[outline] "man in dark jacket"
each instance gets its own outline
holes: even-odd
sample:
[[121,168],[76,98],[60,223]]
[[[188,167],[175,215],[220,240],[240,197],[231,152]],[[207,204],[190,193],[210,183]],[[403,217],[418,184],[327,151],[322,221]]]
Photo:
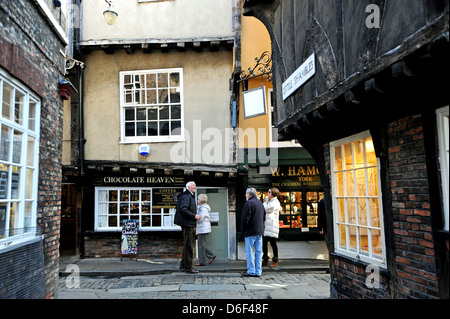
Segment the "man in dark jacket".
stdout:
[[[246,195],[247,201],[243,208],[241,220],[241,230],[245,239],[245,246],[247,265],[247,272],[242,274],[244,277],[260,277],[262,272],[262,238],[264,233],[265,211],[263,204],[258,199],[256,195],[256,190],[253,188],[247,188]],[[255,252],[253,253],[253,246]]]
[[196,186],[195,182],[188,182],[186,185],[187,190],[183,192],[178,201],[175,216],[174,223],[181,226],[182,230],[184,243],[183,248],[182,259],[180,265],[180,270],[189,273],[198,273],[198,271],[192,268],[193,255],[195,240],[195,233],[196,221],[201,218],[197,213],[197,205],[195,199],[195,194]]

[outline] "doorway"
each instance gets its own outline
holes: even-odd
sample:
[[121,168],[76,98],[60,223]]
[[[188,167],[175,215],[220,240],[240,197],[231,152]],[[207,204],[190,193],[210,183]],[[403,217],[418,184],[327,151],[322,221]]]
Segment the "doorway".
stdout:
[[62,184],[61,211],[60,245],[60,255],[68,255],[73,256],[77,254],[77,244],[78,222],[77,213],[79,205],[78,200],[78,195],[77,186],[74,184]]
[[200,194],[206,194],[208,198],[208,204],[211,208],[210,214],[212,221],[212,229],[207,238],[207,247],[217,255],[217,258],[230,258],[229,250],[228,221],[228,190],[225,188],[215,188],[197,187],[197,196]]

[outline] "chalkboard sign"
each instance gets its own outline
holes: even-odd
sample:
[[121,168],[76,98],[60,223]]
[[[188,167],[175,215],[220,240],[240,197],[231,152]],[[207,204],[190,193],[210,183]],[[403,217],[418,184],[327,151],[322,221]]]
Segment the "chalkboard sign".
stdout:
[[138,238],[139,220],[124,220],[123,223],[121,242],[121,261],[122,259],[122,255],[126,255],[135,254],[137,261],[138,245]]

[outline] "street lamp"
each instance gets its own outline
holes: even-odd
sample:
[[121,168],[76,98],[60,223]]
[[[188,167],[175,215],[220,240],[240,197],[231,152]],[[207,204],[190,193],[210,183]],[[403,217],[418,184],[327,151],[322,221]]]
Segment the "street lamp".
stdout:
[[105,2],[107,2],[109,6],[103,13],[104,16],[107,24],[109,25],[113,25],[115,22],[118,15],[118,14],[112,7],[112,1],[110,0],[105,0]]

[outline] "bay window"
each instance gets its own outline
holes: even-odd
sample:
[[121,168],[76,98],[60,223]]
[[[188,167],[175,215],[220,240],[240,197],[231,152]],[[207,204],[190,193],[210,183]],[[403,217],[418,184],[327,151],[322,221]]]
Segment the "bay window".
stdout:
[[37,212],[38,157],[39,151],[39,131],[40,101],[25,87],[0,70],[0,204],[0,250],[4,246],[34,235],[36,230]]

